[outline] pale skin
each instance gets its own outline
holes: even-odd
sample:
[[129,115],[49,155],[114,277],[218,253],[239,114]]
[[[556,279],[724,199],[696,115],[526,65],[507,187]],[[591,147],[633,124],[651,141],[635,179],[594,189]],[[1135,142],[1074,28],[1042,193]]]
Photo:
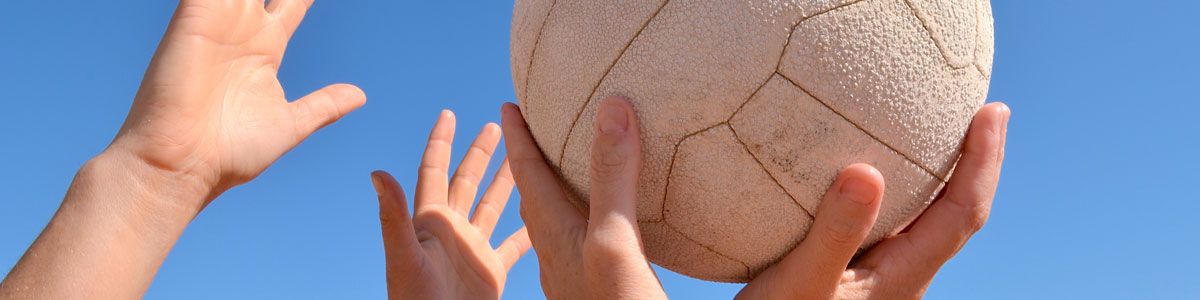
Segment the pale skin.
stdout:
[[388,292],[391,299],[500,299],[509,270],[531,246],[524,227],[520,229],[494,250],[489,240],[512,192],[514,183],[507,161],[503,162],[471,214],[480,183],[501,137],[500,127],[494,123],[486,125],[473,142],[452,178],[448,180],[451,151],[455,130],[455,117],[450,111],[443,111],[432,130],[420,167],[414,202],[414,212],[410,215],[403,189],[389,174],[378,170],[371,175],[379,196],[381,224],[387,261]]
[[[144,78],[125,123],[109,147],[80,168],[54,218],[0,285],[0,299],[132,299],[144,294],[163,261],[188,224],[221,193],[254,178],[314,132],[365,104],[365,93],[350,84],[331,85],[289,103],[276,76],[288,42],[312,4],[312,0],[182,0]],[[507,270],[528,247],[522,230],[495,252],[486,243],[512,188],[505,166],[480,202],[482,207],[468,223],[461,209],[472,205],[479,176],[491,155],[470,155],[448,188],[445,177],[454,120],[452,116],[440,120],[425,161],[433,166],[421,170],[416,218],[408,220],[402,191],[385,173],[372,175],[380,188],[381,219],[387,247],[389,290],[394,295],[499,296]],[[498,125],[486,126],[477,143],[484,151],[495,147],[500,135]]]
[[[826,193],[808,236],[778,263],[757,276],[738,294],[743,299],[920,299],[943,264],[953,257],[986,222],[999,179],[1010,109],[1002,103],[992,103],[982,108],[975,116],[968,133],[962,156],[943,194],[906,230],[881,242],[855,260],[855,254],[870,231],[879,211],[885,187],[882,174],[870,165],[856,164],[844,169]],[[543,291],[550,299],[661,299],[667,297],[644,254],[634,210],[640,154],[640,142],[636,116],[627,100],[615,97],[603,100],[597,113],[593,149],[589,216],[582,215],[570,204],[557,176],[544,161],[516,105],[507,104],[502,111],[513,175],[523,196],[521,211],[541,267]]]
[[[364,92],[348,84],[331,85],[289,103],[276,76],[288,42],[311,5],[312,0],[183,0],[150,66],[123,127],[106,150],[81,167],[55,216],[0,286],[0,299],[138,298],[146,291],[158,268],[189,222],[224,191],[249,181],[314,132],[365,104]],[[583,217],[566,200],[555,174],[546,166],[515,106],[505,106],[504,117],[513,171],[503,165],[471,214],[481,178],[500,136],[499,128],[492,124],[483,129],[453,179],[449,179],[449,155],[454,133],[453,114],[443,113],[433,131],[421,167],[413,214],[409,213],[403,191],[391,176],[381,172],[371,174],[379,196],[390,297],[497,299],[503,291],[507,271],[531,245],[538,250],[544,290],[550,298],[666,298],[641,249],[634,205],[640,150],[637,121],[628,103],[618,99],[603,102],[598,120],[589,215]],[[972,126],[963,157],[946,192],[907,232],[884,241],[857,261],[850,261],[875,217],[884,185],[877,171],[865,164],[848,167],[830,189],[808,240],[746,287],[741,296],[751,298],[914,298],[922,295],[940,266],[955,254],[986,220],[999,175],[1008,109],[995,103],[981,110]],[[515,181],[525,196],[521,211],[531,229],[518,231],[494,250],[488,243]]]

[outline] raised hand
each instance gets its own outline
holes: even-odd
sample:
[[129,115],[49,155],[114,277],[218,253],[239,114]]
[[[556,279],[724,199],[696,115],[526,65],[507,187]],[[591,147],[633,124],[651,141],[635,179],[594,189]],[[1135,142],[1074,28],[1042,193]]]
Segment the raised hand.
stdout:
[[539,259],[543,292],[551,299],[665,299],[665,294],[643,252],[635,211],[637,181],[641,155],[638,123],[629,102],[618,98],[610,98],[601,103],[595,124],[596,138],[593,144],[589,217],[585,218],[568,200],[556,174],[547,166],[516,105],[506,104],[503,108],[503,122],[507,135],[506,143],[517,185],[522,195],[521,212],[528,227],[531,241]]
[[277,75],[288,42],[312,4],[312,0],[274,0],[265,5],[263,0],[183,0],[179,5],[173,20],[146,74],[129,115],[109,151],[124,151],[154,167],[197,182],[201,187],[219,192],[254,178],[272,163],[315,131],[363,105],[366,99],[362,91],[351,85],[332,85],[289,103]]
[[452,180],[448,180],[451,151],[455,130],[455,117],[450,111],[443,111],[432,131],[421,163],[415,198],[415,210],[410,217],[404,192],[398,183],[386,172],[378,171],[372,174],[372,179],[379,197],[381,222],[386,254],[389,297],[393,299],[498,299],[502,293],[508,271],[530,247],[529,238],[524,227],[520,229],[494,250],[489,244],[489,240],[511,194],[514,184],[507,160],[502,165],[468,220],[468,215],[476,198],[478,187],[501,136],[500,129],[496,124],[489,124],[482,129],[456,171]]
[[289,103],[276,76],[288,42],[311,4],[311,0],[182,0],[147,71],[125,123],[110,146],[79,170],[56,215],[0,286],[0,299],[136,299],[145,292],[165,257],[191,220],[213,199],[231,187],[249,181],[315,131],[363,105],[365,97],[362,91],[351,85],[333,85]]
[[845,169],[826,194],[808,237],[780,262],[759,275],[742,290],[738,298],[751,299],[920,299],[943,264],[953,257],[978,230],[986,223],[999,180],[1010,111],[1004,104],[995,103],[986,106],[977,113],[969,131],[963,153],[944,193],[905,232],[882,241],[851,264],[851,260],[873,225],[882,200],[884,181],[878,171],[867,165],[855,165]]

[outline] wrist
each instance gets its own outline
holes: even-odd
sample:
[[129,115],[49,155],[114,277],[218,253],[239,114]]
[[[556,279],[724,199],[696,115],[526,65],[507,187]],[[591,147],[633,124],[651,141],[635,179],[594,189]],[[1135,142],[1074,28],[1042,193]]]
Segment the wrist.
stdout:
[[158,168],[130,153],[110,148],[83,165],[76,176],[72,191],[79,189],[83,193],[87,193],[86,197],[73,197],[69,194],[66,200],[71,201],[76,198],[82,201],[104,201],[109,206],[129,214],[130,221],[155,223],[165,225],[182,221],[184,225],[197,215],[209,201],[213,192],[211,186],[200,179],[187,173],[173,172]]
[[79,298],[85,294],[93,298],[139,298],[149,285],[156,271],[188,224],[195,216],[207,196],[203,187],[193,182],[162,174],[122,153],[106,151],[85,163],[78,171],[59,209],[26,254],[10,272],[4,284],[20,288],[0,292],[15,292],[16,298]]

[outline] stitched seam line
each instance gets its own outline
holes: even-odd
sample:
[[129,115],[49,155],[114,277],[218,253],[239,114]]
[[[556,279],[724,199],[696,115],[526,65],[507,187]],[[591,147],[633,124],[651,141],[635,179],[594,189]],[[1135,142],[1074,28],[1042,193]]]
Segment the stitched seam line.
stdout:
[[561,167],[565,158],[565,152],[574,131],[583,113],[597,92],[599,88],[608,77],[615,65],[619,63],[629,49],[645,30],[670,2],[670,0],[666,0],[656,10],[652,16],[645,21],[636,33],[626,44],[617,57],[609,66],[601,78],[595,85],[584,103],[578,111],[568,130],[567,134],[564,139],[559,158],[558,163]]
[[853,121],[845,115],[834,108],[811,92],[782,73],[777,73],[782,78],[814,99],[823,106],[839,116],[847,122],[854,126],[860,131],[864,133],[877,142],[881,144],[902,157],[922,170],[933,177],[942,181],[946,181],[946,179],[926,167],[881,139],[865,129],[865,128]]
[[942,57],[948,66],[955,70],[961,70],[969,67],[973,67],[986,78],[990,78],[990,74],[984,71],[983,67],[977,63],[978,57],[979,37],[978,27],[979,9],[979,3],[976,1],[975,15],[976,19],[975,30],[975,43],[972,45],[970,62],[956,64],[952,58],[951,51],[944,40],[934,33],[932,25],[927,21],[928,17],[912,3],[911,0],[904,0],[903,2],[910,10],[912,15],[916,17],[924,30],[938,49]]
[[660,200],[660,212],[657,220],[651,220],[654,221],[665,221],[666,204],[671,182],[671,177],[674,172],[674,168],[680,145],[692,137],[699,134],[713,129],[725,124],[724,122],[723,122],[692,133],[690,133],[681,138],[673,147],[673,151],[665,179],[662,202]]
[[664,221],[662,223],[669,229],[676,232],[680,236],[714,254],[718,256],[740,264],[745,268],[745,278],[749,278],[751,269],[749,265],[742,261],[729,256],[714,249],[698,241],[684,233],[669,222]]
[[[700,243],[691,237],[676,229],[673,225],[666,221],[666,207],[671,179],[680,145],[685,141],[698,134],[711,130],[720,126],[728,126],[733,133],[736,141],[746,150],[763,171],[792,201],[796,205],[811,219],[815,218],[814,214],[806,208],[784,187],[779,179],[764,165],[760,159],[741,138],[730,123],[761,90],[778,74],[783,60],[787,53],[792,37],[797,30],[800,24],[809,19],[865,1],[861,0],[844,4],[820,11],[811,15],[802,17],[791,25],[780,54],[773,71],[739,106],[725,121],[686,135],[674,145],[666,179],[658,222],[662,222],[682,236],[700,246],[712,252],[743,264],[747,269],[748,274],[750,269],[748,265]],[[565,157],[566,146],[564,142],[563,153]],[[578,122],[578,115],[575,122]]]
[[752,151],[748,144],[746,144],[731,124],[729,126],[730,130],[732,131],[737,142],[745,148],[746,152],[750,154],[750,155],[760,168],[780,189],[786,195],[791,199],[793,203],[803,211],[806,215],[815,220],[815,214],[803,206],[799,202],[782,184],[763,163],[761,159]]
[[[546,13],[546,17],[541,19],[541,25],[538,29],[538,36],[533,37],[533,49],[529,49],[529,65],[526,69],[526,86],[524,86],[522,94],[528,98],[529,98],[529,78],[530,74],[533,74],[533,62],[535,58],[538,58],[538,44],[541,44],[541,33],[546,31],[546,23],[550,23],[550,17],[554,10],[554,6],[558,6],[558,0],[552,0],[550,3],[550,8],[547,8]],[[524,114],[524,109],[521,109],[522,114]]]

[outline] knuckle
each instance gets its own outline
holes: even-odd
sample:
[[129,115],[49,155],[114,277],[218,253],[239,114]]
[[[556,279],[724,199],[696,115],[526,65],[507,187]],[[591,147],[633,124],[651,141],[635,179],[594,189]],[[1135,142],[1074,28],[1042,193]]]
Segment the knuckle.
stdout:
[[510,158],[510,171],[513,173],[514,177],[520,177],[527,172],[530,168],[539,164],[544,164],[545,160],[539,156],[522,156]]
[[468,152],[472,152],[476,154],[482,155],[486,157],[490,157],[493,156],[495,150],[493,149],[489,149],[479,144],[472,144],[468,150]]
[[507,187],[511,188],[511,186],[515,185],[515,181],[512,175],[498,175],[494,177],[492,185],[497,186]]
[[975,233],[979,231],[985,226],[990,214],[989,208],[982,203],[982,201],[968,201],[965,203],[962,201],[953,201],[960,199],[955,199],[949,202],[953,205],[952,206],[962,218],[963,228],[970,233]]
[[627,169],[628,161],[628,155],[616,149],[606,151],[598,151],[593,157],[593,161],[591,165],[591,169],[596,178],[605,182],[614,180]]
[[394,221],[392,217],[387,213],[380,212],[379,218],[381,226],[386,228],[392,225]]
[[611,239],[590,238],[585,239],[584,252],[585,256],[591,259],[600,261],[613,262],[630,258],[630,245],[622,239]]
[[991,141],[995,138],[988,138],[994,134],[988,133],[988,137],[980,137],[982,139],[964,148],[965,156],[972,158],[981,163],[990,163],[1002,161],[1003,154],[997,141]]
[[453,179],[454,183],[470,186],[478,186],[480,181],[478,176],[473,174],[456,174]]
[[983,229],[987,223],[988,217],[988,212],[984,209],[977,209],[968,215],[966,222],[966,226],[967,230],[971,233],[976,233]]
[[859,242],[862,229],[855,222],[847,220],[840,220],[833,223],[822,232],[824,240],[824,245],[830,252],[839,251],[845,251],[846,248],[856,247]]
[[449,173],[442,167],[430,164],[422,164],[419,168],[419,172],[418,172],[420,176],[435,176],[443,178]]
[[499,209],[495,204],[488,202],[482,202],[477,204],[475,210],[475,216],[477,217],[481,215],[496,216],[500,215]]

